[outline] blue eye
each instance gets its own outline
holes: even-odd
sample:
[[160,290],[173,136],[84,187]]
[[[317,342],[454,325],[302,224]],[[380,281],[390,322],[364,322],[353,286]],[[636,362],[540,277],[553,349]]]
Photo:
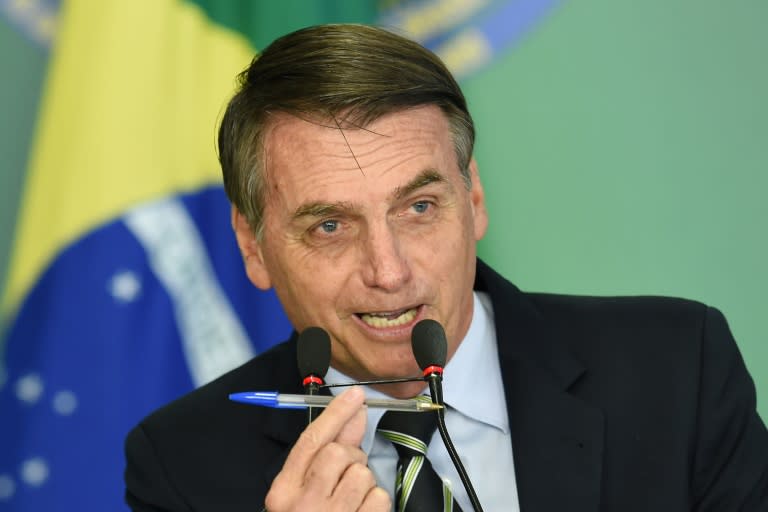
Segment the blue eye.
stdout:
[[425,201],[420,201],[413,204],[412,207],[417,213],[424,213],[429,208],[430,204],[429,202]]
[[323,222],[322,222],[319,227],[321,228],[323,232],[327,233],[331,233],[337,230],[339,225],[338,221],[334,220],[328,220]]

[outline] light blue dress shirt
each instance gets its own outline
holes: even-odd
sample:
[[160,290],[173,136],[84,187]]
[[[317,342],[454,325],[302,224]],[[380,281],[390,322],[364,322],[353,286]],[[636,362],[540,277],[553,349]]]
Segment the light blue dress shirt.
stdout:
[[[519,512],[510,430],[498,357],[496,337],[490,300],[486,294],[475,292],[472,321],[466,336],[444,370],[443,383],[444,399],[448,408],[445,414],[447,429],[484,509],[490,512],[499,511]],[[361,449],[369,455],[368,464],[379,484],[393,496],[397,454],[391,443],[376,434],[376,427],[385,410],[368,408],[368,419]],[[465,512],[473,511],[465,490],[445,448],[439,433],[435,432],[428,448],[428,456],[436,472],[449,484],[456,499]],[[330,383],[350,382],[349,378],[331,367],[325,379]],[[376,390],[365,387],[366,394],[369,398],[386,396]],[[344,388],[331,388],[336,394]]]

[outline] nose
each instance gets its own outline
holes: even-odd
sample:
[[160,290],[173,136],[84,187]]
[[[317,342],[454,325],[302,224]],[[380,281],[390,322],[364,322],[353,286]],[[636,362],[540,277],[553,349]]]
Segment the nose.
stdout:
[[407,260],[404,256],[401,240],[387,222],[379,226],[369,227],[367,236],[363,243],[362,257],[363,261],[363,280],[366,286],[387,291],[396,291],[411,279],[410,267]]

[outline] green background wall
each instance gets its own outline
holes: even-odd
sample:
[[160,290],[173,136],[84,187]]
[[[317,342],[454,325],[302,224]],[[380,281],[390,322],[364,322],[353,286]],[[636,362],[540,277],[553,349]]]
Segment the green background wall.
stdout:
[[[762,0],[739,0],[727,3],[711,0],[583,0],[562,2],[526,36],[523,42],[499,55],[492,65],[463,81],[479,130],[478,158],[492,216],[490,231],[480,247],[481,254],[524,289],[589,294],[667,294],[697,299],[720,307],[726,314],[758,386],[759,410],[768,416],[768,327],[762,320],[767,311],[768,262],[768,70],[766,66],[768,3]],[[0,23],[0,62],[4,71],[0,84],[0,286],[4,282],[16,210],[48,52],[24,39],[3,19]],[[270,24],[268,39],[297,22],[290,14],[298,8],[289,2]]]
[[562,3],[519,47],[512,49],[492,67],[464,82],[479,128],[478,158],[492,216],[490,229],[480,252],[518,285],[526,289],[589,294],[661,294],[693,298],[723,309],[758,387],[759,411],[768,418],[768,232],[768,36],[764,23],[768,16],[768,3],[760,1],[671,0],[633,1],[586,0]]

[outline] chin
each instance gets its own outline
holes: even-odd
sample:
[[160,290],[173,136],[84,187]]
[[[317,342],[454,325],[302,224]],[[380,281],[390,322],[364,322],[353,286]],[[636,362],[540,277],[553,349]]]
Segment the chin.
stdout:
[[414,377],[421,375],[421,370],[416,362],[409,345],[407,357],[398,360],[388,361],[386,365],[379,364],[376,373],[382,376],[382,378],[387,377],[397,378]]
[[408,399],[423,393],[427,388],[427,384],[424,380],[404,383],[375,385],[373,387],[386,394],[394,398]]

